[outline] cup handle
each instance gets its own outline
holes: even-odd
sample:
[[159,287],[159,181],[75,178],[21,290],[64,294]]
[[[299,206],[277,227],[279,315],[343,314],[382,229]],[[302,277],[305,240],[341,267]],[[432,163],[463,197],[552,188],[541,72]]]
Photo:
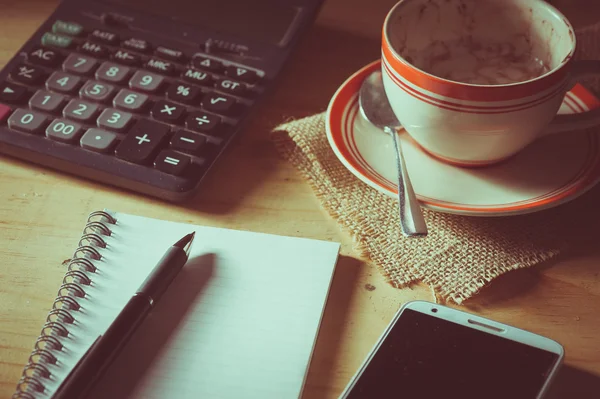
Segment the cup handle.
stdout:
[[[564,114],[556,115],[547,128],[543,130],[543,135],[566,132],[568,131],[579,130],[600,126],[600,107],[592,110],[581,113],[573,114]],[[591,75],[600,75],[600,60],[583,60],[579,61],[574,61],[571,72],[572,76],[572,82],[570,89],[583,77]]]

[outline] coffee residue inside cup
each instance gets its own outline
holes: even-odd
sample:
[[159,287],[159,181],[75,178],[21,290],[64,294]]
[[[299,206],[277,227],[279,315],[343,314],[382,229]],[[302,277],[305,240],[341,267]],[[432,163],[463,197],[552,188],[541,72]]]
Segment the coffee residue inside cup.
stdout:
[[527,81],[547,73],[550,69],[543,61],[535,57],[529,52],[518,52],[516,46],[510,43],[499,43],[485,44],[477,43],[470,38],[466,38],[450,42],[435,41],[420,51],[419,57],[411,57],[413,65],[435,76],[454,81],[473,84],[490,85],[499,85]]

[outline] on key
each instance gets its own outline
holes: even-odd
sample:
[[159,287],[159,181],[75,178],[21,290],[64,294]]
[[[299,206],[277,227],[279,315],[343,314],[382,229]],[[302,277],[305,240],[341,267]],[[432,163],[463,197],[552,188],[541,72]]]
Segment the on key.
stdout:
[[159,148],[162,146],[169,132],[169,127],[163,124],[144,119],[136,123],[116,149],[115,154],[118,158],[131,162],[141,164],[149,163],[154,157]]

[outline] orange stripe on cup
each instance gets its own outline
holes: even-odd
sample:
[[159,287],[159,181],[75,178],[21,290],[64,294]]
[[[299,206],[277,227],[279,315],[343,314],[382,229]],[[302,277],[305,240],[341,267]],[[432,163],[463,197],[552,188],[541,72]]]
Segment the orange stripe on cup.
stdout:
[[382,64],[385,72],[400,89],[419,100],[443,109],[467,113],[484,114],[495,114],[513,112],[528,109],[543,103],[554,96],[564,92],[566,88],[566,83],[564,83],[551,92],[539,98],[524,103],[500,106],[482,106],[464,105],[457,103],[450,102],[439,99],[418,91],[408,85],[395,76],[386,63],[384,58]]
[[386,34],[384,25],[382,37],[382,49],[383,55],[394,71],[411,83],[423,89],[441,96],[461,100],[490,102],[515,100],[535,95],[563,81],[567,75],[567,66],[571,63],[570,59],[563,64],[557,69],[547,74],[530,81],[505,85],[491,86],[477,85],[455,82],[435,76],[420,70],[409,63],[392,49]]

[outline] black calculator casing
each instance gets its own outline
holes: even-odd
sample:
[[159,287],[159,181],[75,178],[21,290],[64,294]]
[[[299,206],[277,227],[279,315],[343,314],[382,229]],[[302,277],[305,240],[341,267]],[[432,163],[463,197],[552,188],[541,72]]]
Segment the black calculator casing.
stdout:
[[[210,151],[191,158],[201,163],[192,162],[191,171],[184,175],[166,173],[155,168],[152,163],[144,164],[132,163],[114,156],[114,152],[100,153],[83,148],[77,143],[69,144],[50,139],[46,134],[31,134],[9,128],[6,120],[0,123],[0,153],[92,180],[173,202],[183,201],[196,194],[203,178],[220,158],[231,141],[242,131],[246,122],[274,82],[302,33],[312,24],[323,0],[293,0],[285,1],[297,9],[297,15],[284,39],[276,44],[213,31],[189,25],[164,17],[99,0],[64,0],[0,72],[0,83],[13,82],[10,72],[27,61],[27,56],[35,49],[41,46],[42,36],[51,31],[55,21],[66,21],[78,24],[84,27],[86,34],[95,30],[114,32],[120,39],[135,38],[149,42],[154,48],[163,47],[181,50],[189,61],[200,57],[213,59],[232,67],[240,66],[255,72],[259,78],[258,82],[248,85],[251,94],[239,98],[229,93],[236,101],[236,112],[223,117],[223,124],[226,128],[216,139],[206,136]],[[73,49],[52,49],[66,56],[77,52],[80,45],[89,39],[85,36],[75,39]],[[44,84],[30,85],[19,83],[28,90],[29,97],[39,89],[45,89]],[[9,106],[12,111],[19,108],[28,109],[27,99],[21,104],[12,104],[0,99],[0,103]],[[166,77],[166,84],[176,84],[183,76],[179,73]],[[198,86],[202,93],[218,92],[219,88]],[[160,100],[164,93],[160,91],[151,95],[151,102]],[[186,127],[169,125],[171,135]],[[146,113],[134,116],[133,120],[151,118]],[[114,53],[120,48],[118,44],[106,46]],[[62,68],[60,64],[56,67],[46,68],[49,74]],[[139,54],[145,60],[155,54]],[[49,121],[62,115],[48,115]],[[182,71],[189,67],[183,64],[178,67]],[[84,128],[95,128],[94,122]],[[109,56],[104,60],[117,62]],[[101,105],[100,110],[113,105]],[[127,136],[126,132],[119,134],[120,138]],[[95,79],[93,74],[84,79]],[[224,77],[214,76],[217,81]],[[75,94],[66,99],[79,96]],[[129,88],[125,82],[123,88]]]

